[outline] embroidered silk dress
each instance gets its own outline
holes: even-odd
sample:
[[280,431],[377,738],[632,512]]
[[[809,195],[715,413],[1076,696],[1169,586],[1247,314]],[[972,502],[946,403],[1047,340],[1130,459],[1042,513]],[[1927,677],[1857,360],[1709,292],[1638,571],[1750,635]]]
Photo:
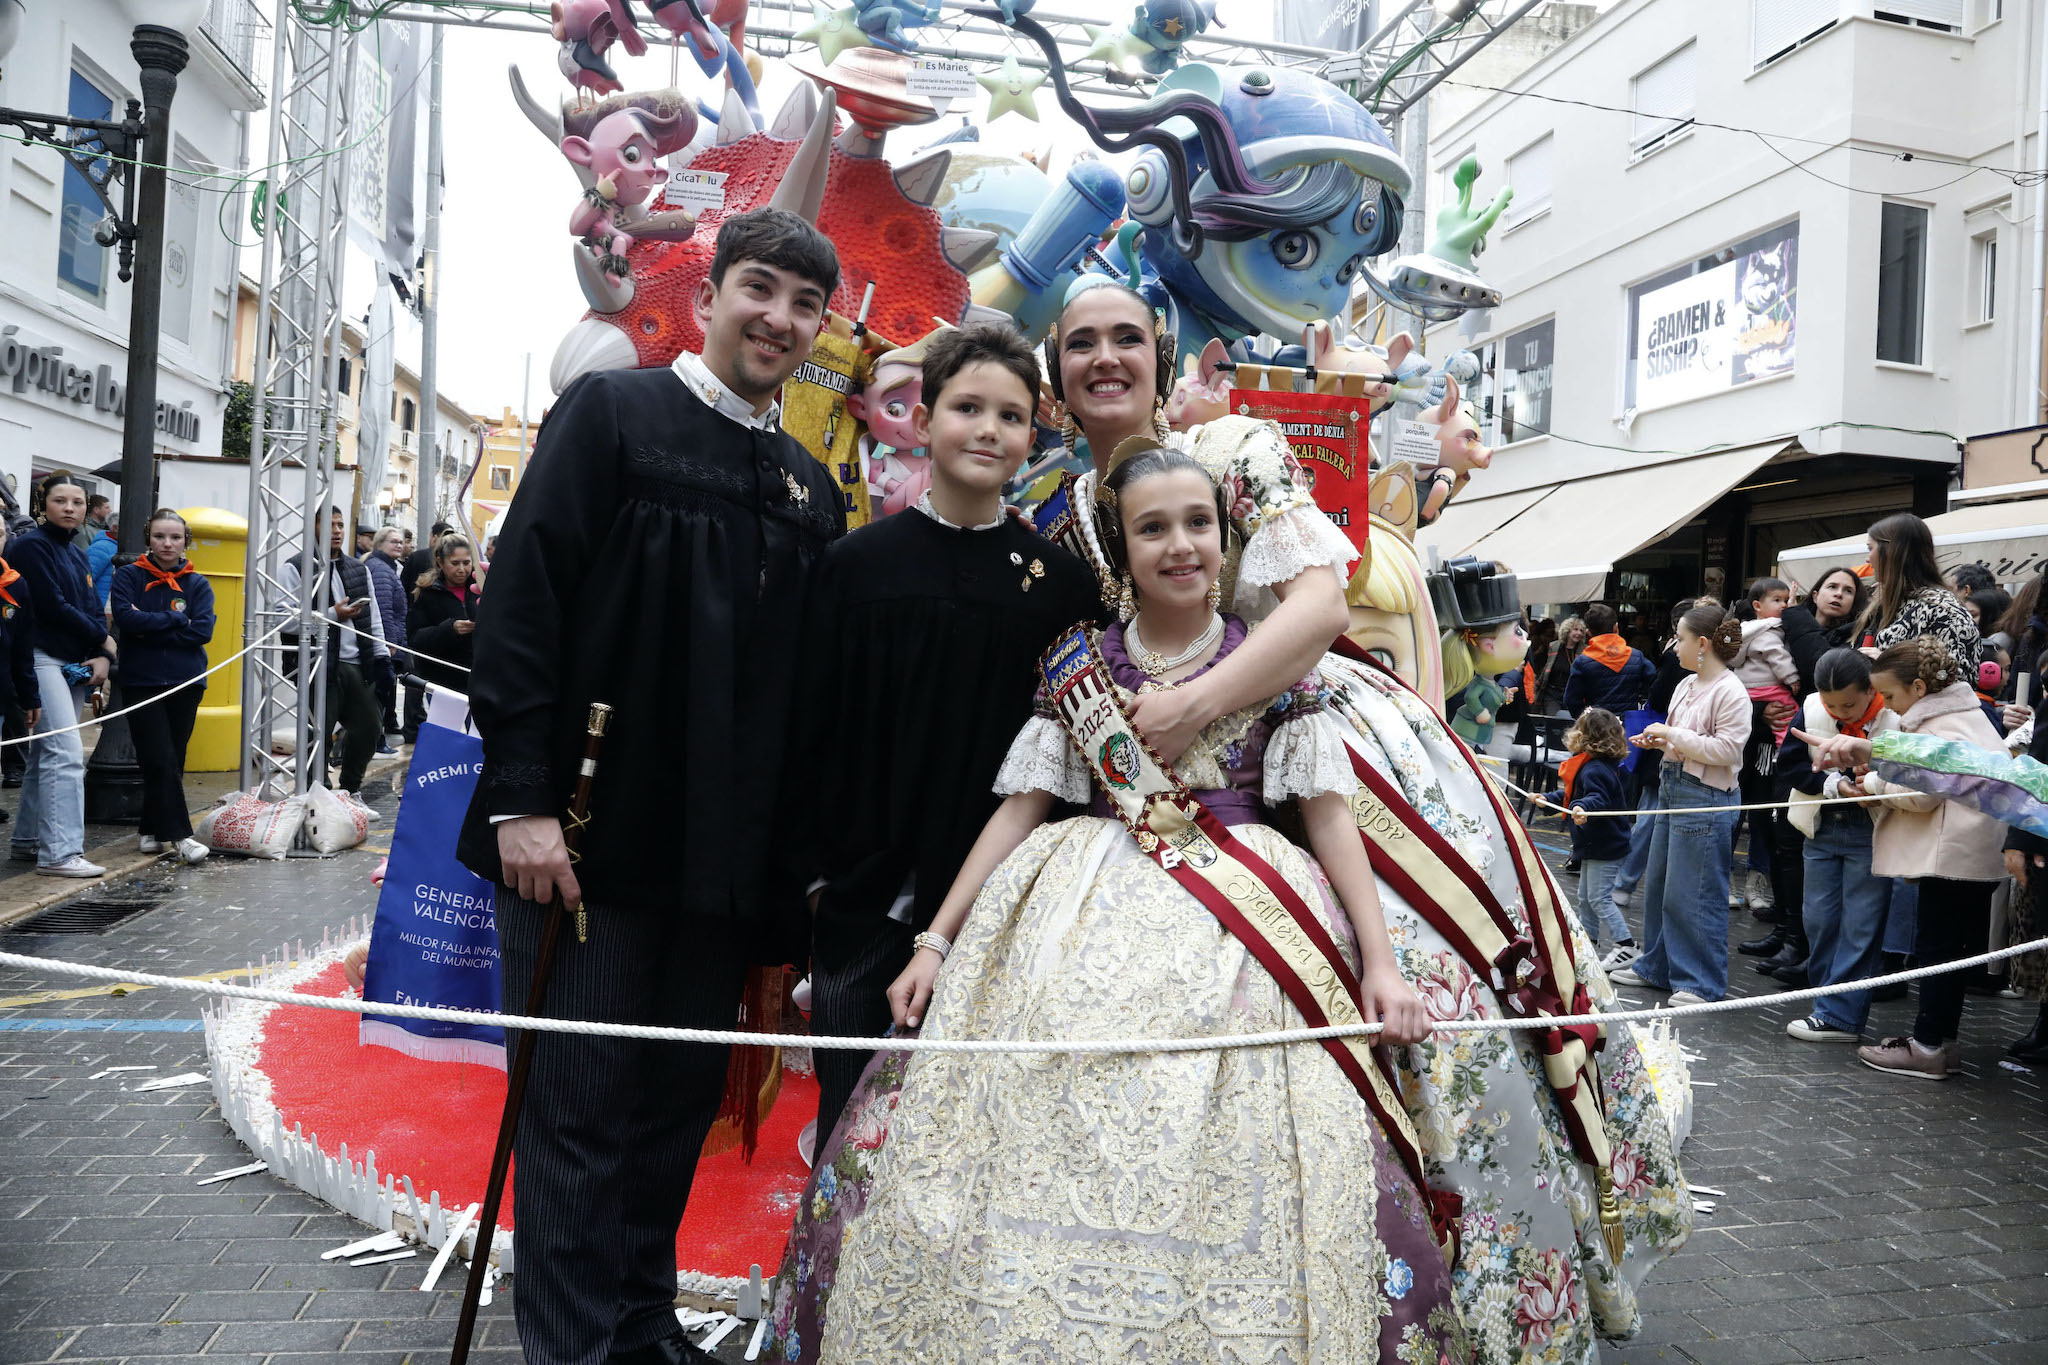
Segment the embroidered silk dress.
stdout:
[[[1469,1355],[1423,1202],[1356,1090],[1319,1045],[1283,1049],[1074,1056],[890,1054],[879,1060],[820,1153],[773,1293],[774,1359],[838,1362],[1060,1361],[1463,1362]],[[984,887],[936,984],[922,1037],[1134,1038],[1233,1034],[1302,1026],[1302,1017],[1269,974],[1198,900],[1139,850],[1125,825],[1098,813],[1045,825],[1028,837]],[[1213,723],[1176,766],[1198,797],[1304,896],[1355,963],[1353,933],[1312,860],[1260,820],[1263,802],[1354,788],[1356,782],[1313,678],[1274,701]],[[1021,731],[997,780],[998,791],[1044,790],[1077,803],[1094,797],[1088,767],[1057,722],[1043,712]],[[1125,692],[1155,686],[1125,655],[1120,625],[1100,639],[1112,679]],[[1219,659],[1245,638],[1243,623],[1229,620]]]
[[[1460,1250],[1453,1286],[1479,1362],[1598,1363],[1600,1338],[1628,1337],[1641,1327],[1637,1290],[1649,1268],[1690,1235],[1692,1212],[1676,1153],[1683,1134],[1659,1096],[1632,1029],[1614,1026],[1598,1059],[1627,1253],[1617,1268],[1601,1243],[1596,1193],[1586,1167],[1574,1158],[1564,1117],[1526,1032],[1444,1034],[1393,1051],[1407,1108],[1422,1140],[1430,1184],[1463,1197]],[[1326,687],[1325,709],[1353,750],[1393,783],[1412,808],[1476,869],[1512,920],[1526,934],[1529,920],[1506,839],[1477,770],[1441,718],[1398,682],[1341,656],[1327,654],[1316,668]],[[1314,503],[1305,475],[1273,424],[1228,416],[1174,438],[1231,493],[1233,532],[1223,571],[1228,608],[1248,620],[1262,619],[1277,602],[1270,588],[1325,565],[1340,573],[1355,551]],[[1500,1018],[1505,1013],[1486,982],[1420,913],[1383,879],[1379,887],[1385,918],[1404,975],[1437,1019]],[[1072,517],[1063,540],[1110,582],[1090,508],[1095,477],[1089,470],[1066,485]],[[1574,963],[1597,1008],[1615,999],[1574,914],[1564,915]]]

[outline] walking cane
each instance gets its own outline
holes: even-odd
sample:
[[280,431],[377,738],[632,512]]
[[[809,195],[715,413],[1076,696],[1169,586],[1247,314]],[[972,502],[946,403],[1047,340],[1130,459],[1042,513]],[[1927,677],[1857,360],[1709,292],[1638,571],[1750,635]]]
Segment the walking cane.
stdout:
[[[508,1175],[514,1140],[538,1034],[527,1029],[519,1033],[508,1070],[507,1093],[486,1190],[475,1232],[475,1243],[449,1365],[466,1365],[502,1199]],[[563,835],[571,862],[577,861],[581,832],[587,822],[589,801],[597,760],[612,707],[602,703],[591,703],[588,716],[586,746]],[[543,927],[525,1011],[528,1016],[542,1016],[565,911],[564,897],[557,887]],[[575,906],[579,942],[587,938],[584,908]]]

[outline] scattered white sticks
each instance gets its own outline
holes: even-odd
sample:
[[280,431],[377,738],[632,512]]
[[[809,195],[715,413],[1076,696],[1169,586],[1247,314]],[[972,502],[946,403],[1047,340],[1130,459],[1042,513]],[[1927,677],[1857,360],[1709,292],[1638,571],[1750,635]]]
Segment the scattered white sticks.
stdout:
[[268,1170],[268,1163],[264,1161],[257,1161],[245,1165],[224,1170],[210,1175],[195,1182],[199,1187],[224,1182],[245,1175]]

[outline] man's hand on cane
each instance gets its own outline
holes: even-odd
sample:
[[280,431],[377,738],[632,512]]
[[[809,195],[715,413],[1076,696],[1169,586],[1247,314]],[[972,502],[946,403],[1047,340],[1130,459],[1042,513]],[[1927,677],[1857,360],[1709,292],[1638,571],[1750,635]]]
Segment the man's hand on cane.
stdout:
[[582,898],[563,837],[560,821],[553,816],[523,816],[498,823],[497,834],[505,883],[525,899],[547,904],[558,891],[568,906],[580,905]]

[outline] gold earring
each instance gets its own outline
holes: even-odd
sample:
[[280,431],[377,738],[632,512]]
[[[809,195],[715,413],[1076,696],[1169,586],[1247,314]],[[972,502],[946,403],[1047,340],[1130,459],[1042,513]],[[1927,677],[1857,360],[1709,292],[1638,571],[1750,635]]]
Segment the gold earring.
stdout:
[[1127,622],[1133,619],[1137,612],[1133,581],[1128,569],[1122,574],[1117,606],[1120,620]]
[[1062,417],[1061,436],[1063,447],[1069,456],[1078,458],[1077,442],[1079,434],[1078,426],[1070,412],[1064,412]]
[[1171,429],[1165,418],[1164,398],[1156,397],[1153,415],[1153,425],[1158,438],[1163,445],[1170,438]]
[[1213,611],[1220,611],[1222,600],[1222,585],[1220,575],[1212,582],[1207,593],[1208,604]]

